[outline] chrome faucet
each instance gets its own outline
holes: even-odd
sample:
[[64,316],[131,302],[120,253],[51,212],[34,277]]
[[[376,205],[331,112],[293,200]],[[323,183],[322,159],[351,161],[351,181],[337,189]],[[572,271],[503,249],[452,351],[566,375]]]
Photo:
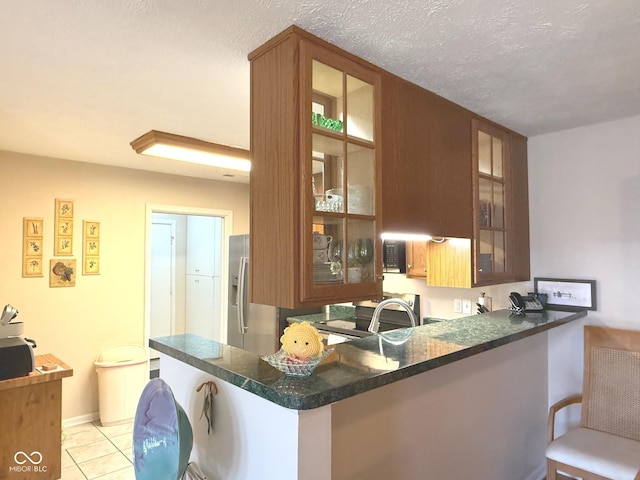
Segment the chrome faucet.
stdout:
[[372,316],[368,331],[372,333],[377,334],[379,329],[379,321],[382,310],[389,304],[396,304],[402,307],[406,311],[409,316],[411,321],[412,327],[416,327],[417,323],[417,319],[415,314],[411,307],[408,303],[403,300],[396,298],[389,298],[380,302],[375,309]]

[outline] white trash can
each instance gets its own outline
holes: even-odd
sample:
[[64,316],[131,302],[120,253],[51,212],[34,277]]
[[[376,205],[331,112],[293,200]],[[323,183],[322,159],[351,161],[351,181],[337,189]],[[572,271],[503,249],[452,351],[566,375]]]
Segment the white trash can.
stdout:
[[95,360],[95,368],[98,375],[99,413],[101,424],[107,426],[123,423],[134,419],[139,398],[148,380],[147,364],[148,352],[143,346],[135,345],[121,345],[108,348],[101,352]]

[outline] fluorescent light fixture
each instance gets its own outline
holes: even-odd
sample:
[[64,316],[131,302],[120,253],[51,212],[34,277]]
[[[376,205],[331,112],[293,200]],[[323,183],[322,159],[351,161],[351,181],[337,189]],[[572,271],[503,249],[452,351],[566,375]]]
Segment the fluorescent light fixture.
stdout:
[[395,232],[386,232],[381,235],[382,240],[395,240],[418,241],[428,241],[432,239],[431,235],[421,234],[415,234]]
[[130,143],[136,153],[146,155],[182,161],[247,172],[251,170],[250,151],[245,149],[208,142],[189,137],[151,130]]

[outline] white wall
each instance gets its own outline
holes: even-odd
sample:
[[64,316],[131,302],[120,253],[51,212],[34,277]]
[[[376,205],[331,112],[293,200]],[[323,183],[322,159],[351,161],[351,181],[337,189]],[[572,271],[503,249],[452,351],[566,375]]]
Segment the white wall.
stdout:
[[491,298],[492,310],[504,309],[509,305],[508,296],[512,290],[524,294],[532,290],[533,282],[522,282],[473,288],[455,288],[427,286],[424,279],[407,278],[404,274],[384,273],[383,289],[385,293],[413,293],[421,295],[421,316],[449,319],[467,316],[469,314],[455,313],[453,306],[454,299],[466,299],[472,302],[472,314],[476,314],[477,308],[476,303],[482,291],[487,297]]
[[[529,138],[529,178],[532,276],[560,278],[593,279],[597,281],[597,311],[589,312],[586,323],[640,330],[635,294],[640,283],[640,115],[628,118]],[[552,330],[549,334],[549,403],[554,402],[568,394],[580,391],[582,378],[582,321],[568,326]]]
[[[3,198],[0,204],[0,263],[2,270],[0,277],[0,306],[9,302],[20,311],[19,319],[25,322],[25,335],[37,340],[36,354],[53,353],[73,368],[73,376],[63,381],[62,417],[66,420],[94,415],[98,410],[97,377],[93,363],[98,353],[105,348],[119,344],[143,344],[144,338],[146,204],[228,210],[234,212],[234,232],[247,232],[249,223],[249,185],[139,171],[0,151],[0,178],[3,182]],[[74,200],[74,256],[78,269],[75,288],[49,288],[48,274],[39,278],[22,278],[22,217],[40,217],[44,219],[44,264],[47,269],[53,254],[53,226],[54,202],[56,198]],[[100,275],[82,276],[82,219],[101,221]]]

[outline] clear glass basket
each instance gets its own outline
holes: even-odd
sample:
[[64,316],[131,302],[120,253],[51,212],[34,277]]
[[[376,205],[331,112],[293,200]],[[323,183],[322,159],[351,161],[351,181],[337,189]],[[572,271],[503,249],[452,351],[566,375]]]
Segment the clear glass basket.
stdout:
[[310,375],[314,370],[334,349],[327,349],[319,356],[313,357],[306,361],[301,360],[290,357],[286,352],[281,349],[277,352],[273,354],[261,357],[261,358],[280,371],[291,376],[305,377]]

